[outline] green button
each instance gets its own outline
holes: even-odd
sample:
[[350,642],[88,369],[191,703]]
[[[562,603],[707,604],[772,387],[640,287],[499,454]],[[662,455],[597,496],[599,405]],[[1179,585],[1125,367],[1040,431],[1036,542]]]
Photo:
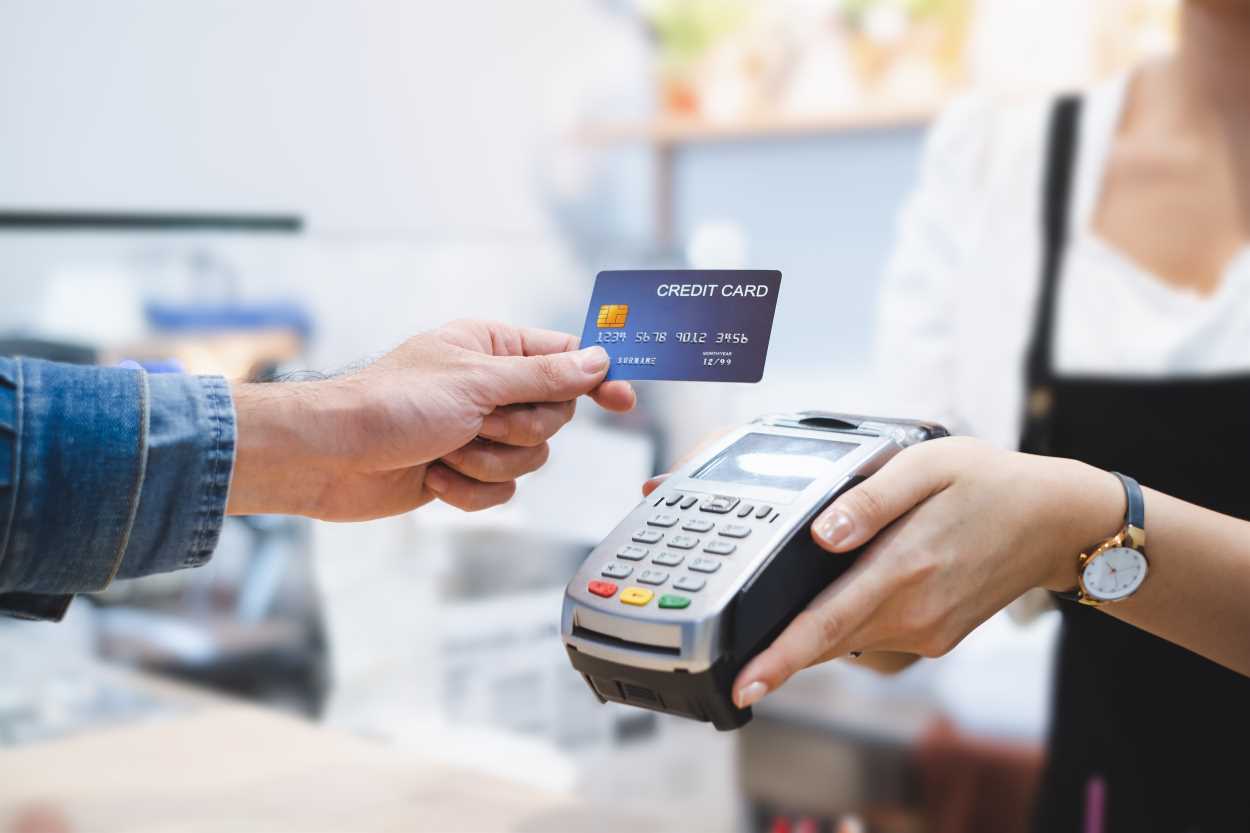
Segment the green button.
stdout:
[[684,609],[690,605],[691,599],[685,596],[666,594],[661,597],[659,601],[659,607],[667,609]]

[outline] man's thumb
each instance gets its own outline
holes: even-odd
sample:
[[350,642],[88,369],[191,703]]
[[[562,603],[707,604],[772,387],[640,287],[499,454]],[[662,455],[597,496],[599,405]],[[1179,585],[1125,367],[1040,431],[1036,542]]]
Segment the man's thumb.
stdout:
[[491,357],[487,359],[490,405],[495,406],[519,403],[558,402],[571,400],[594,389],[602,382],[609,366],[609,358],[603,347],[594,346],[577,351],[522,357]]

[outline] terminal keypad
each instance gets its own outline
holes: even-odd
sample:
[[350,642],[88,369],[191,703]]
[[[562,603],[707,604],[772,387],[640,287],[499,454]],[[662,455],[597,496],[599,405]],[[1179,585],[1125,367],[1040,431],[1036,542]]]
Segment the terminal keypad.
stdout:
[[660,566],[673,567],[680,565],[684,559],[683,554],[665,551],[658,554],[652,559],[652,563]]
[[617,551],[617,557],[623,559],[631,561],[640,561],[646,558],[651,551],[643,547],[627,545]]
[[739,503],[739,499],[733,496],[717,495],[704,500],[700,507],[701,511],[719,514],[726,514],[733,510]]
[[666,582],[670,574],[662,570],[644,569],[638,574],[638,581],[645,584],[654,585],[660,585]]
[[[698,594],[705,590],[708,582],[739,549],[738,542],[751,536],[754,530],[752,524],[760,521],[775,520],[773,506],[743,502],[734,496],[675,493],[652,501],[655,507],[643,526],[631,535],[632,542],[617,550],[615,559],[602,568],[601,576],[612,579],[630,579],[638,584],[624,587],[619,594],[613,582],[595,581],[586,589],[605,598],[616,597],[622,605],[647,606],[658,598],[647,587],[669,586],[674,590],[689,594]],[[665,610],[683,611],[689,604],[690,598],[671,595],[659,597],[657,605]],[[624,562],[647,562],[636,567]]]
[[706,580],[700,577],[689,575],[682,575],[675,580],[673,585],[675,589],[693,593],[702,590],[706,584]]
[[607,564],[602,571],[602,575],[611,578],[626,578],[633,572],[633,568],[626,564],[614,561]]

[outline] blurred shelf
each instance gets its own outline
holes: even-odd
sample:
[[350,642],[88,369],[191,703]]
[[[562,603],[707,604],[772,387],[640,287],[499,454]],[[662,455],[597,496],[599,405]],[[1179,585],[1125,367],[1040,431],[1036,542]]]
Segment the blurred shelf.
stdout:
[[864,131],[919,127],[933,120],[945,104],[945,100],[888,105],[877,107],[802,116],[768,115],[732,121],[720,121],[691,117],[666,116],[648,121],[596,124],[585,127],[579,137],[586,143],[600,145],[642,142],[669,148],[689,144],[817,137]]
[[651,146],[655,152],[654,219],[656,243],[664,250],[674,245],[674,175],[675,157],[680,150],[698,144],[771,141],[828,137],[868,131],[924,127],[933,120],[947,103],[945,99],[902,103],[898,102],[837,112],[799,116],[772,114],[731,121],[719,121],[694,117],[663,116],[647,121],[593,124],[583,127],[576,137],[585,144],[602,146],[639,143]]
[[304,218],[293,214],[201,213],[193,212],[157,212],[15,209],[0,207],[0,229],[25,231],[34,230],[64,232],[201,232],[270,233],[300,233],[304,226]]

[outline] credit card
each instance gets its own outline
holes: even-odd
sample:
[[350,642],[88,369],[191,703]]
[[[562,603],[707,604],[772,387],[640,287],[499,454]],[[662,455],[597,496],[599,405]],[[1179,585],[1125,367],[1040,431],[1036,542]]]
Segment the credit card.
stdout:
[[782,273],[772,270],[641,270],[637,271],[603,271],[597,276],[583,331],[581,346],[602,345],[612,359],[607,379],[737,382],[759,382],[763,375]]

